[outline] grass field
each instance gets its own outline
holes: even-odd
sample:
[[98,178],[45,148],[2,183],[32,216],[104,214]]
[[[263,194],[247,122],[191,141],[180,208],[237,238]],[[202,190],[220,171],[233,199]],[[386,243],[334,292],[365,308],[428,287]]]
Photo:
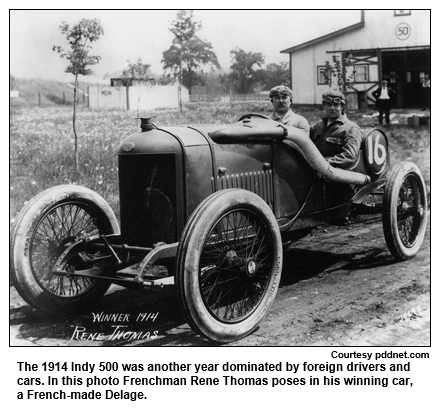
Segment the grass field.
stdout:
[[[76,183],[95,190],[107,200],[116,213],[118,212],[117,150],[122,140],[130,134],[139,130],[139,121],[135,119],[135,113],[116,111],[93,111],[86,108],[80,108],[77,114],[77,131],[79,138],[81,170],[77,173],[74,163],[74,147],[72,121],[72,107],[62,106],[55,106],[44,108],[31,108],[13,109],[10,116],[10,222],[12,226],[21,208],[35,195],[46,188],[65,183]],[[158,126],[181,124],[218,124],[235,122],[242,114],[256,112],[269,115],[271,108],[270,101],[257,103],[206,104],[202,103],[187,105],[182,114],[177,110],[164,109],[148,114],[158,116],[154,121]],[[409,158],[419,166],[430,190],[430,127],[408,127],[407,118],[412,111],[398,110],[394,112],[393,125],[385,129],[389,138],[392,163]],[[376,126],[377,121],[376,117],[371,117],[375,111],[370,109],[363,112],[349,112],[348,117],[358,123],[362,128]],[[320,110],[309,108],[299,108],[295,111],[304,116],[311,123],[316,122],[322,114]]]

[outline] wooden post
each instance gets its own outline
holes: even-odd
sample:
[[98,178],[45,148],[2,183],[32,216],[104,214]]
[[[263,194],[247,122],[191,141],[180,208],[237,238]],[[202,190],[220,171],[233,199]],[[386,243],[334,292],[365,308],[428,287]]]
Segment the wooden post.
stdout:
[[379,77],[378,82],[382,82],[381,81],[383,78],[382,59],[382,57],[380,49],[377,48],[377,52],[378,68],[378,75]]
[[38,94],[38,106],[41,107],[41,95],[39,91]]

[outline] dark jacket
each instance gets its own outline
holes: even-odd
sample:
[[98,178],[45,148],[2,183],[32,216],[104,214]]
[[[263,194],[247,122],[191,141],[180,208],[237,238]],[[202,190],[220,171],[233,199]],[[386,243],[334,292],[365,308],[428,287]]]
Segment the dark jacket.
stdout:
[[[373,97],[377,100],[378,100],[381,94],[381,91],[382,87],[378,87],[372,94]],[[387,89],[390,100],[392,99],[395,94],[395,91],[391,88],[387,87],[386,89]]]
[[344,113],[335,121],[328,123],[328,119],[324,118],[312,126],[310,132],[310,137],[313,141],[321,153],[332,166],[344,169],[349,169],[356,163],[362,141],[362,133],[360,127],[356,124],[348,119]]

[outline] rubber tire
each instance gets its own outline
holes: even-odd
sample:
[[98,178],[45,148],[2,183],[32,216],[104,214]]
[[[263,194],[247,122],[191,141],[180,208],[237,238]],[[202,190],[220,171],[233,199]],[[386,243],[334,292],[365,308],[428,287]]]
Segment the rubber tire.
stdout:
[[[427,216],[428,206],[426,189],[423,177],[418,167],[413,162],[405,161],[395,165],[388,177],[383,198],[383,208],[382,219],[384,235],[389,249],[393,256],[399,260],[407,260],[413,258],[418,252],[423,242],[427,223]],[[401,201],[400,196],[400,192],[405,181],[409,177],[415,180],[420,196],[418,213],[414,216],[416,228],[412,231],[416,234],[413,240],[409,243],[405,243],[399,233],[398,210],[398,203]]]
[[54,294],[40,284],[37,280],[32,268],[31,259],[30,241],[40,222],[51,209],[60,205],[79,202],[86,206],[99,217],[100,225],[99,229],[102,234],[115,234],[120,232],[117,219],[111,208],[103,198],[91,190],[81,186],[73,185],[61,185],[46,190],[38,194],[26,204],[19,215],[12,235],[10,257],[12,282],[20,295],[31,306],[46,313],[69,313],[82,310],[103,296],[111,284],[104,281],[94,280],[91,286],[84,292],[76,296],[65,297]]
[[[279,285],[282,267],[283,251],[281,236],[277,222],[271,210],[264,200],[257,195],[249,191],[240,189],[228,189],[214,193],[202,202],[193,213],[185,226],[178,249],[176,264],[176,274],[177,284],[180,300],[189,324],[195,332],[213,341],[225,343],[234,341],[242,338],[254,331],[270,309],[275,297]],[[263,294],[257,307],[243,319],[235,323],[226,323],[213,316],[205,303],[199,284],[199,272],[200,260],[205,244],[206,239],[217,221],[226,214],[238,209],[245,209],[250,210],[254,213],[264,222],[272,243],[271,247],[273,259],[266,289]]]

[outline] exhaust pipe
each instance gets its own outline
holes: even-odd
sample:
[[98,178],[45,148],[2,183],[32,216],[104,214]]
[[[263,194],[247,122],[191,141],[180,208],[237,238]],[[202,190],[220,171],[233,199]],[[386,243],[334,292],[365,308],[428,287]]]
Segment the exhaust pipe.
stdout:
[[284,126],[286,130],[285,139],[292,143],[294,148],[300,153],[312,168],[326,180],[339,183],[359,185],[364,185],[370,182],[371,178],[367,175],[361,173],[345,170],[331,166],[319,151],[313,142],[305,132],[294,127]]
[[265,142],[288,140],[291,145],[300,153],[312,168],[326,180],[339,183],[359,185],[364,185],[370,182],[371,178],[367,175],[360,173],[332,167],[319,151],[306,132],[297,128],[288,126],[273,122],[269,126],[267,121],[260,120],[260,124],[240,124],[214,131],[209,133],[210,138],[215,142],[219,144],[226,144],[256,142]]

